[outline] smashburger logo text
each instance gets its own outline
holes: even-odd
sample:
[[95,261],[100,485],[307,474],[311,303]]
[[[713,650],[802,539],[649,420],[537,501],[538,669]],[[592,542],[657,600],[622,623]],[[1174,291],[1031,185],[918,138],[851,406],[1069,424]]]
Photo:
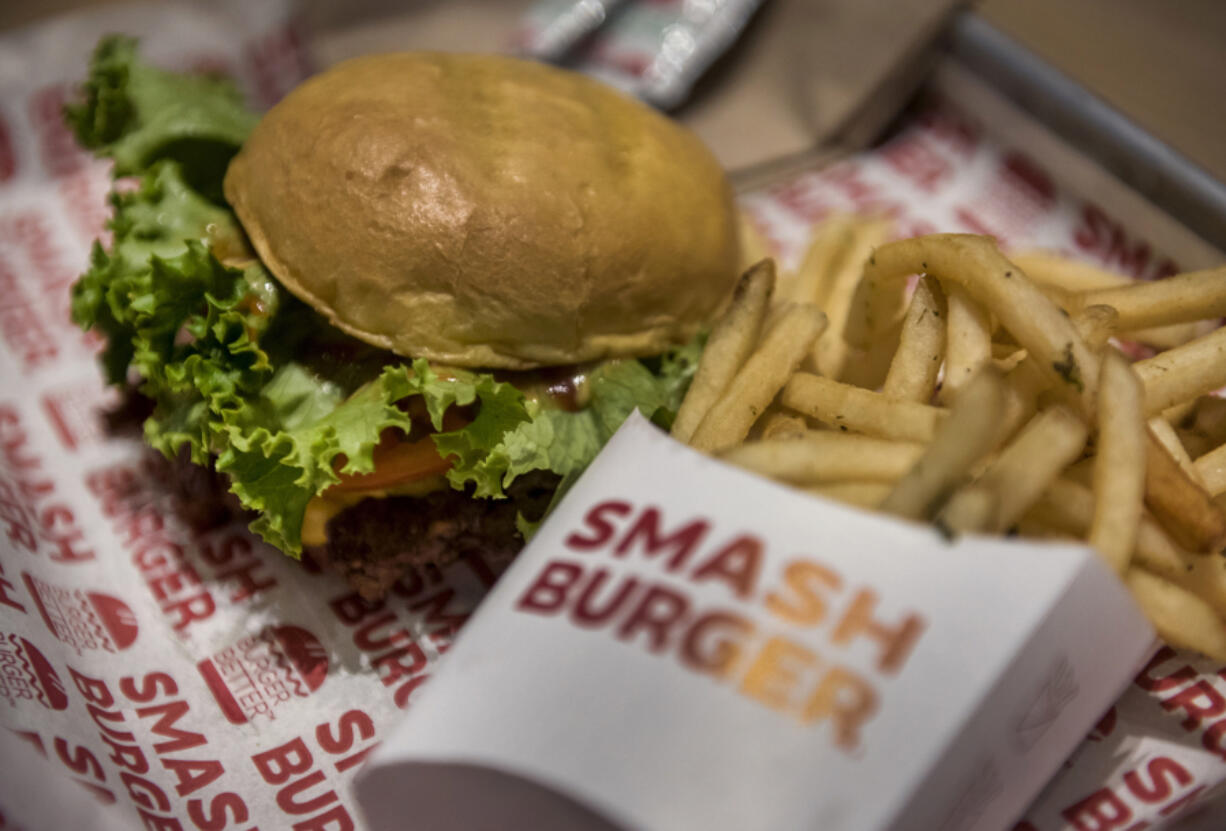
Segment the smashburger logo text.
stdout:
[[[849,752],[859,748],[861,727],[879,709],[879,688],[901,670],[925,629],[924,619],[912,610],[886,618],[879,614],[879,596],[873,588],[851,584],[835,569],[799,552],[784,563],[778,579],[764,580],[767,545],[756,535],[716,533],[713,522],[705,517],[666,518],[659,507],[609,499],[587,510],[581,527],[564,537],[565,548],[575,556],[549,560],[514,604],[518,612],[563,617],[576,627],[605,631],[617,639],[656,654],[669,655],[687,669],[732,685],[742,696],[807,724],[829,723],[834,745]],[[690,588],[715,583],[727,589],[728,604],[701,607]],[[607,562],[648,561],[660,571],[658,580],[627,574]],[[872,650],[872,669],[867,672],[851,668],[839,659],[851,648]],[[817,631],[825,642],[820,652],[810,646]],[[781,630],[805,635],[806,643],[777,631]]]

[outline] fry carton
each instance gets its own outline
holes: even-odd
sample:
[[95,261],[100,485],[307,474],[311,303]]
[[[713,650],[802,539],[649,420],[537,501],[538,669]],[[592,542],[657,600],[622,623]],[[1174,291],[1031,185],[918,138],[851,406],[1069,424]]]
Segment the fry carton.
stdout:
[[[810,497],[706,458],[662,435],[642,417],[633,417],[617,434],[487,598],[418,705],[375,754],[357,788],[373,828],[394,829],[409,806],[433,828],[537,827],[574,809],[567,801],[522,803],[516,779],[557,790],[624,828],[715,829],[833,827],[862,830],[919,828],[1000,829],[1017,817],[1152,650],[1153,632],[1115,577],[1089,549],[972,537],[958,539]],[[490,796],[475,801],[471,784],[494,770],[505,780]]]

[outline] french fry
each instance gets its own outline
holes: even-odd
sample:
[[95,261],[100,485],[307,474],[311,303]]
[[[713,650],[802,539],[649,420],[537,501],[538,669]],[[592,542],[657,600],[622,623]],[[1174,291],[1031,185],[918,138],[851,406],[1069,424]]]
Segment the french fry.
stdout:
[[671,435],[682,441],[689,441],[696,429],[756,346],[775,283],[775,269],[773,259],[761,261],[747,271],[739,281],[730,306],[714,327],[703,352],[698,369],[672,426]]
[[862,352],[872,349],[873,345],[881,342],[892,330],[896,329],[905,313],[906,305],[906,284],[889,276],[880,277],[865,268],[855,289],[843,337],[850,346]]
[[803,417],[782,410],[771,406],[759,421],[761,439],[789,438],[803,435],[809,429]]
[[800,437],[749,442],[726,451],[720,455],[725,461],[770,477],[802,485],[813,485],[853,480],[893,483],[912,467],[924,451],[923,445],[910,442],[900,442],[829,431],[810,431]]
[[931,278],[923,278],[916,286],[901,331],[899,344],[882,387],[882,393],[890,398],[927,403],[934,393],[946,346],[945,299],[938,282]]
[[846,481],[814,486],[805,489],[811,494],[857,507],[875,509],[889,493],[892,484],[884,482],[862,481]]
[[1226,442],[1226,399],[1210,396],[1201,396],[1196,402],[1188,426],[1182,433],[1181,438],[1191,455],[1198,457]]
[[[1052,396],[1048,377],[1038,363],[1026,352],[1018,361],[1005,375],[1006,389],[1006,402],[1002,433],[1004,437],[1010,436],[1032,417],[1041,404],[1045,404],[1060,400],[1060,396]],[[1080,327],[1086,326],[1090,321],[1073,322]]]
[[1004,375],[1005,385],[1005,406],[1002,429],[1002,435],[1006,438],[1010,436],[1031,418],[1038,408],[1038,400],[1046,387],[1045,378],[1034,362],[1027,356]]
[[931,519],[939,510],[945,500],[969,473],[973,466],[996,447],[1001,437],[1001,424],[1005,401],[1004,384],[999,374],[991,367],[985,367],[963,390],[958,401],[915,466],[899,481],[881,506],[883,511],[911,519]]
[[[1161,635],[1171,643],[1202,651],[1212,656],[1214,638],[1197,637],[1190,634],[1200,630],[1211,633],[1223,625],[1218,611],[1226,607],[1226,560],[1188,555],[1167,541],[1166,553],[1155,556],[1156,540],[1166,539],[1160,529],[1151,521],[1143,521],[1138,534],[1138,549],[1135,562],[1146,567],[1129,569],[1126,579],[1132,589],[1138,581],[1145,584],[1139,591],[1145,596],[1134,595]],[[1085,524],[1071,531],[1067,526],[1069,503],[1067,492],[1053,496],[1049,495],[1018,522],[1024,536],[1043,538],[1080,537]],[[1088,489],[1075,486],[1082,494],[1083,520],[1087,519],[1093,498]],[[1189,629],[1189,617],[1194,625]]]
[[1196,459],[1194,465],[1206,490],[1214,497],[1226,492],[1226,443]]
[[1027,354],[1025,349],[1012,342],[1003,342],[995,340],[991,343],[991,355],[993,360],[1001,361],[1006,360],[1016,362],[1018,355],[1024,356]]
[[1138,526],[1137,543],[1133,564],[1165,578],[1200,597],[1212,606],[1219,615],[1226,615],[1226,557],[1206,557],[1190,553],[1179,547],[1151,517],[1143,516]]
[[1094,304],[1107,304],[1118,310],[1120,327],[1126,329],[1140,329],[1226,317],[1226,266],[1214,269],[1186,273],[1158,280],[1092,289],[1076,297],[1079,308]]
[[951,283],[962,286],[970,297],[987,309],[1030,355],[1052,386],[1065,399],[1076,402],[1086,417],[1092,416],[1096,402],[1098,359],[1085,343],[1073,323],[1049,297],[1016,266],[1003,257],[990,237],[955,234],[938,234],[892,242],[877,249],[865,269],[865,280],[876,282],[902,279],[913,273],[928,273],[940,280],[943,286]]
[[1073,315],[1073,322],[1088,347],[1095,351],[1100,351],[1118,331],[1118,315],[1112,307],[1100,304],[1085,307]]
[[1162,350],[1173,348],[1184,344],[1208,333],[1215,327],[1209,322],[1198,322],[1185,324],[1173,324],[1168,326],[1131,330],[1122,330],[1117,334],[1121,339],[1144,344]]
[[791,306],[775,326],[768,331],[758,347],[748,358],[694,431],[689,443],[700,450],[715,452],[728,448],[745,438],[750,428],[795,371],[825,327],[826,317],[814,306],[797,304]]
[[1206,396],[1199,399],[1196,406],[1193,426],[1195,430],[1205,435],[1210,442],[1215,445],[1226,442],[1226,399],[1214,396]]
[[1077,414],[1065,405],[1056,405],[1038,413],[992,461],[974,484],[975,488],[984,490],[994,497],[995,511],[983,530],[996,533],[1003,533],[1040,497],[1047,487],[1081,452],[1088,436],[1088,430]]
[[824,309],[830,287],[830,278],[836,270],[850,243],[857,220],[847,214],[840,214],[828,218],[813,229],[806,249],[796,270],[789,278],[780,297],[797,302],[813,303]]
[[1189,422],[1193,417],[1196,411],[1200,398],[1186,401],[1172,407],[1168,408],[1162,412],[1160,417],[1164,419],[1173,426],[1175,426]]
[[1094,496],[1088,485],[1075,481],[1067,476],[1062,476],[1051,483],[1041,496],[1025,515],[1050,527],[1057,528],[1070,535],[1079,538],[1084,538],[1093,520]]
[[1191,457],[1196,459],[1210,452],[1223,443],[1220,439],[1202,425],[1202,402],[1213,400],[1213,396],[1202,396],[1194,401],[1185,403],[1164,411],[1162,416],[1175,426],[1177,435]]
[[1008,259],[1023,270],[1033,281],[1042,286],[1055,286],[1071,294],[1131,285],[1134,281],[1130,278],[1057,253],[1045,251],[1012,252]]
[[1193,552],[1203,553],[1218,552],[1226,541],[1226,518],[1206,490],[1192,481],[1158,439],[1147,428],[1146,459],[1146,505],[1180,545]]
[[1211,605],[1219,615],[1226,615],[1226,559],[1215,556],[1202,556],[1185,552],[1150,516],[1143,516],[1137,530],[1137,551],[1134,555],[1133,564],[1167,579]]
[[[1024,252],[1011,254],[1009,258],[1072,315],[1085,306],[1097,303],[1113,304],[1096,293],[1100,290],[1109,290],[1140,284],[1126,276],[1114,273],[1062,255],[1048,252]],[[1199,336],[1208,330],[1198,324],[1176,324],[1140,329],[1121,323],[1121,336],[1128,340],[1138,341],[1161,349],[1171,348]]]
[[1174,646],[1196,650],[1218,661],[1226,662],[1226,624],[1204,600],[1184,589],[1143,569],[1132,569],[1126,577],[1126,582],[1135,599],[1164,641]]
[[[1203,598],[1222,614],[1226,614],[1226,558],[1208,557],[1190,553],[1178,546],[1151,516],[1142,513],[1137,528],[1132,563],[1161,575]],[[1074,539],[1083,539],[1089,530],[1093,520],[1095,497],[1090,488],[1062,477],[1052,484],[1043,496],[1019,522],[1019,527],[1026,536],[1037,531],[1045,535],[1056,532]]]
[[[1176,427],[1176,433],[1191,458],[1195,461],[1215,450],[1217,446],[1208,441],[1206,437],[1192,429]],[[1198,471],[1201,475],[1203,481],[1208,482],[1204,477],[1204,471]]]
[[791,308],[797,304],[792,301],[784,300],[777,298],[768,307],[761,330],[762,334],[774,328]]
[[1028,357],[1026,350],[1012,344],[992,343],[992,360],[996,368],[1003,373],[1009,372]]
[[1088,541],[1120,575],[1125,573],[1135,547],[1137,530],[1142,515],[1145,488],[1146,426],[1141,411],[1143,392],[1140,382],[1125,359],[1111,349],[1104,357],[1101,370],[1097,419],[1098,435],[1093,470],[1093,481],[1095,498],[1093,519],[1089,528]]
[[[1057,480],[1026,517],[1040,517],[1052,527],[1063,528],[1066,534],[1079,542],[1086,539],[1092,524],[1095,497],[1089,485],[1074,484],[1069,479]],[[1144,512],[1138,524],[1134,549],[1130,556],[1130,567],[1141,565],[1154,558],[1164,562],[1168,557],[1177,555],[1184,559],[1207,559],[1201,556],[1189,554],[1177,545],[1166,531],[1150,514]]]
[[888,238],[889,224],[879,219],[856,223],[836,265],[828,278],[828,286],[821,304],[829,319],[829,326],[819,339],[814,352],[815,366],[825,377],[837,379],[841,376],[848,357],[848,345],[845,334],[863,267],[875,248]]
[[912,401],[890,398],[880,393],[803,372],[798,373],[787,382],[779,399],[782,405],[816,419],[835,429],[900,440],[929,441],[934,437],[940,423],[948,414],[944,409]]
[[883,384],[899,345],[901,332],[901,319],[883,333],[882,337],[865,350],[849,346],[846,360],[841,375],[837,380],[869,389],[879,389]]
[[1060,477],[1070,479],[1088,487],[1092,487],[1093,483],[1094,469],[1097,459],[1096,455],[1088,455],[1067,467]]
[[1147,425],[1152,435],[1159,441],[1188,477],[1199,486],[1204,487],[1204,483],[1188,452],[1184,446],[1177,432],[1163,416],[1156,416],[1148,420]]
[[738,213],[738,227],[740,246],[742,270],[746,270],[763,260],[776,256],[772,247],[750,215],[741,209]]
[[979,303],[971,299],[961,286],[951,286],[947,291],[948,317],[945,372],[939,396],[941,402],[946,405],[953,404],[959,391],[986,364],[991,360],[991,325],[988,313]]
[[1046,521],[1039,508],[1034,508],[1017,521],[1016,527],[1019,536],[1026,539],[1049,540],[1066,540],[1077,541],[1077,536]]
[[1155,415],[1173,406],[1226,386],[1226,326],[1197,339],[1134,364],[1134,368],[1144,384],[1146,392],[1146,415]]
[[941,511],[935,521],[938,528],[944,528],[955,534],[981,532],[989,528],[993,523],[997,508],[996,495],[986,488],[971,484],[958,490]]
[[[1097,360],[1115,331],[1116,314],[1110,307],[1096,305],[1085,309],[1070,319],[1076,332],[1087,349]],[[1034,394],[1037,404],[1044,405],[1061,400],[1070,400],[1066,389],[1052,388],[1049,369],[1028,354],[1018,365],[1026,364],[1019,372],[1027,378],[1026,387]],[[1083,400],[1082,407],[1088,417],[1092,411],[1092,406]]]

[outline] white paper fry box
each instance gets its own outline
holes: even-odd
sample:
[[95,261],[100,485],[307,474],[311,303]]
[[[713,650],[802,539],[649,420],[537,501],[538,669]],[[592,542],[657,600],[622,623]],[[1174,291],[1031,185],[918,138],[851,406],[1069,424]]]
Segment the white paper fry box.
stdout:
[[1015,820],[1124,687],[1154,643],[1152,630],[1113,575],[1085,548],[977,538],[947,541],[933,531],[822,501],[719,463],[678,444],[635,415],[618,433],[485,601],[406,720],[386,739],[357,783],[359,797],[373,829],[402,828],[408,817],[430,829],[589,827],[663,829],[1002,829]]

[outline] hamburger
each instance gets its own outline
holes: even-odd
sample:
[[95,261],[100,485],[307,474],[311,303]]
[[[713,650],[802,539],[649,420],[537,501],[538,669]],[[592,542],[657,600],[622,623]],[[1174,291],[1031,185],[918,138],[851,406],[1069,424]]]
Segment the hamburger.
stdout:
[[98,45],[79,101],[65,112],[80,142],[115,163],[110,245],[94,244],[89,269],[74,286],[73,319],[106,339],[101,361],[111,383],[134,386],[153,403],[143,434],[157,451],[214,469],[253,518],[252,529],[287,555],[303,553],[340,569],[363,595],[377,597],[411,564],[442,563],[471,551],[507,557],[634,408],[667,427],[696,365],[704,326],[722,306],[735,281],[738,256],[732,194],[718,163],[696,137],[656,112],[584,76],[532,62],[486,55],[400,54],[355,58],[307,81],[261,118],[246,108],[232,83],[219,78],[168,72],[142,62],[131,39],[108,38]]

